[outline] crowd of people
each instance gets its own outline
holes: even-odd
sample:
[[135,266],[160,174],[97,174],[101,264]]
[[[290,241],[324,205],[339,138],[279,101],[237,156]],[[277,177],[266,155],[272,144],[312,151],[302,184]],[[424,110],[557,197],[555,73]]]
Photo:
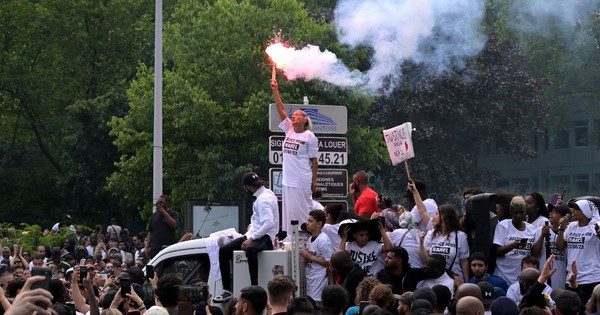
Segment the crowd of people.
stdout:
[[[472,251],[468,225],[484,222],[467,222],[464,205],[484,192],[472,188],[463,193],[463,208],[459,209],[448,203],[439,205],[428,193],[426,182],[409,180],[404,196],[412,208],[400,205],[369,187],[369,175],[364,171],[355,172],[349,187],[354,211],[350,214],[339,204],[321,205],[316,198],[318,140],[311,131],[311,118],[302,110],[295,111],[290,118],[280,97],[276,80],[272,80],[271,85],[285,140],[283,147],[283,186],[281,219],[277,198],[256,172],[245,173],[241,184],[253,200],[251,224],[241,237],[220,244],[218,261],[223,291],[211,298],[206,282],[186,287],[176,275],[165,275],[159,279],[147,266],[148,261],[164,248],[176,242],[175,232],[180,225],[177,213],[171,209],[168,196],[160,196],[146,232],[132,235],[113,218],[105,230],[99,225],[90,235],[84,235],[72,225],[72,218],[67,215],[49,230],[69,229],[73,235],[58,247],[40,244],[33,253],[18,247],[3,247],[0,259],[0,313],[9,314],[179,314],[288,314],[363,315],[378,314],[404,315],[411,314],[493,315],[540,314],[577,315],[600,313],[600,214],[594,197],[547,203],[540,193],[535,192],[522,196],[497,192],[495,211],[484,210],[482,218],[490,227],[489,251]],[[290,276],[273,276],[266,290],[258,285],[258,256],[261,251],[273,249],[289,238],[291,221],[302,223],[309,236],[305,247],[298,252],[304,262],[306,285],[303,295]],[[235,250],[245,250],[251,283],[234,297],[230,264]],[[185,233],[179,241],[192,240],[192,233]],[[221,309],[210,302],[227,304]],[[488,238],[485,233],[474,237]]]
[[[542,195],[536,192],[522,196],[506,193],[496,193],[496,210],[489,216],[491,231],[489,254],[471,251],[469,236],[465,231],[465,209],[458,210],[449,203],[440,205],[428,195],[426,183],[410,180],[404,197],[414,206],[409,210],[368,187],[368,175],[362,170],[353,176],[350,192],[355,203],[354,213],[345,213],[341,204],[329,204],[323,208],[313,199],[313,209],[307,213],[303,229],[310,235],[305,246],[299,253],[305,263],[306,295],[297,297],[297,284],[288,282],[289,289],[282,289],[282,283],[292,281],[287,277],[272,279],[269,286],[267,309],[272,308],[272,313],[325,313],[353,315],[358,314],[513,314],[569,314],[600,313],[600,229],[597,223],[600,217],[594,198],[575,199],[567,202],[546,203]],[[256,198],[253,211],[269,209],[271,216],[276,216],[276,204],[259,204]],[[251,173],[256,180],[243,183],[257,186],[249,192],[266,189],[256,173]],[[469,189],[463,193],[464,203],[482,193],[480,189]],[[217,297],[219,302],[235,301],[232,292]],[[254,230],[264,223],[256,220]],[[274,281],[277,289],[271,290]],[[277,240],[275,235],[268,238]]]
[[[169,196],[160,196],[156,204],[156,211],[151,217],[147,231],[131,235],[128,229],[120,226],[115,218],[110,218],[110,224],[105,228],[97,224],[93,232],[86,234],[73,226],[71,215],[67,215],[44,233],[54,233],[62,229],[70,231],[70,236],[60,245],[39,244],[33,251],[15,245],[11,247],[3,245],[0,260],[0,314],[29,314],[33,311],[43,314],[118,314],[117,312],[128,314],[172,314],[179,302],[175,286],[181,284],[181,280],[170,276],[159,279],[155,276],[147,275],[142,271],[152,257],[162,249],[176,242],[175,232],[180,223],[177,213],[170,209]],[[191,233],[185,233],[178,241],[184,241],[192,239]],[[121,294],[121,290],[130,292]]]

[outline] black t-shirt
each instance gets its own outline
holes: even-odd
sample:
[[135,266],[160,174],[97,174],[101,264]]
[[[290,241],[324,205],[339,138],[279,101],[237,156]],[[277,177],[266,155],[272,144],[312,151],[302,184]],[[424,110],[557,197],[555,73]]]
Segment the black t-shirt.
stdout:
[[388,284],[392,285],[392,290],[394,294],[402,294],[409,291],[415,291],[418,282],[425,279],[425,275],[422,268],[415,269],[411,268],[402,274],[400,275],[393,275],[391,271],[387,268],[382,270],[377,274],[377,278],[381,283]]
[[[175,234],[176,229],[171,228],[167,223],[163,216],[158,212],[154,212],[151,217],[150,221],[149,230],[152,234],[150,248],[159,250],[166,246],[176,243],[176,239]],[[171,210],[167,210],[170,216],[178,223],[178,217],[177,213]]]

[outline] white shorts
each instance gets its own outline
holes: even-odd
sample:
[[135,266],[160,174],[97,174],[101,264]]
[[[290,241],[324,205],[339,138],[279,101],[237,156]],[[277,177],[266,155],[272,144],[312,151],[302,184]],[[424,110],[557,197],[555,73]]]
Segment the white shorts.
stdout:
[[306,222],[310,211],[312,207],[312,191],[309,189],[305,189],[286,186],[284,185],[282,189],[282,208],[281,229],[288,232],[286,240],[290,240],[291,234],[291,220],[298,220],[298,229],[300,229],[300,225]]

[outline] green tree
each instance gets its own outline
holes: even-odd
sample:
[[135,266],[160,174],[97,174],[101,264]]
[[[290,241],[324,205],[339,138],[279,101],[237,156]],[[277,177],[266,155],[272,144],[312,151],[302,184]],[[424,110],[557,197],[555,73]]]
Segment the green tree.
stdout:
[[[165,26],[165,62],[168,67],[164,75],[163,170],[165,191],[171,194],[177,207],[187,198],[199,198],[211,200],[241,200],[244,196],[240,183],[243,172],[253,170],[266,177],[268,173],[268,105],[273,102],[269,84],[271,66],[264,51],[276,32],[283,34],[284,40],[300,48],[309,42],[344,55],[335,39],[335,33],[329,24],[319,23],[310,17],[301,4],[294,0],[241,1],[221,0],[202,3],[188,0],[181,2]],[[137,205],[147,217],[150,213],[151,178],[152,160],[152,98],[153,70],[142,64],[128,92],[130,110],[124,118],[113,117],[111,125],[115,143],[122,154],[118,164],[118,170],[110,177],[108,188],[116,194]],[[349,168],[360,167],[375,168],[383,155],[372,152],[381,147],[377,142],[363,141],[378,138],[378,131],[362,127],[360,121],[365,119],[372,99],[334,88],[319,82],[288,81],[280,79],[283,101],[298,102],[304,94],[315,104],[338,104],[348,106],[351,129],[348,134],[351,151]]]
[[[112,115],[119,115],[126,105],[122,100],[125,87],[134,76],[138,62],[151,56],[152,18],[153,8],[144,2],[118,1],[12,1],[0,2],[0,27],[4,30],[0,36],[0,111],[2,128],[0,134],[0,195],[9,211],[0,213],[0,219],[16,223],[21,220],[48,225],[58,220],[65,211],[73,211],[77,222],[103,218],[108,210],[117,213],[118,201],[104,190],[105,179],[113,170],[116,150],[111,145],[112,140],[108,135],[106,123]],[[17,211],[20,217],[12,216]]]
[[[484,50],[463,69],[448,72],[438,75],[424,75],[418,65],[404,65],[405,83],[389,97],[379,99],[373,113],[373,121],[388,128],[409,120],[417,130],[412,134],[416,157],[408,161],[412,177],[428,183],[430,192],[442,202],[450,200],[465,187],[484,185],[494,174],[477,166],[477,156],[482,145],[495,140],[502,144],[500,148],[504,153],[511,153],[524,158],[534,156],[536,151],[533,145],[532,136],[543,132],[548,106],[538,94],[543,84],[528,72],[526,58],[521,44],[513,38],[502,39],[497,33],[491,33]],[[403,166],[389,167],[384,168],[378,175],[386,180],[392,191],[405,191],[407,179]]]

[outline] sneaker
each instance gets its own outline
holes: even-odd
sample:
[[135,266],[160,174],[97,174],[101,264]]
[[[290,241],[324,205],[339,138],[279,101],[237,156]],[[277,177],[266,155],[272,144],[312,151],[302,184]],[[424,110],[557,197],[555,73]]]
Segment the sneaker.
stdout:
[[213,302],[218,303],[223,303],[227,302],[232,299],[232,294],[230,291],[226,290],[222,290],[220,295],[217,296],[213,298]]

